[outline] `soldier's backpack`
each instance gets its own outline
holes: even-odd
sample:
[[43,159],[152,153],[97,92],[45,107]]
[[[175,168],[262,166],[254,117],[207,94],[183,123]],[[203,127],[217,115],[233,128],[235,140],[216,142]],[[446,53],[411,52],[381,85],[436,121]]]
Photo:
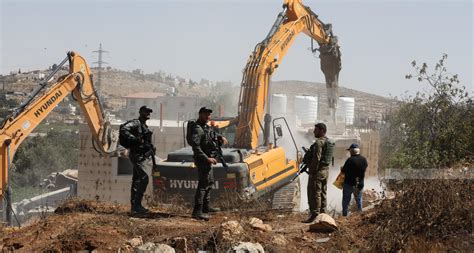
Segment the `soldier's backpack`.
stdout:
[[[131,148],[132,144],[131,141],[126,134],[126,132],[124,128],[126,125],[138,119],[131,119],[133,120],[129,120],[124,123],[120,125],[119,130],[119,144],[123,147],[127,149]],[[142,129],[139,129],[140,133],[141,132],[140,130]]]
[[334,151],[335,143],[332,139],[326,138],[326,140],[322,150],[321,160],[320,162],[324,164],[329,165],[333,163],[333,155]]
[[196,121],[190,120],[189,120],[187,124],[186,138],[187,144],[191,146],[195,145],[193,140],[192,139],[192,131],[193,129],[196,125]]

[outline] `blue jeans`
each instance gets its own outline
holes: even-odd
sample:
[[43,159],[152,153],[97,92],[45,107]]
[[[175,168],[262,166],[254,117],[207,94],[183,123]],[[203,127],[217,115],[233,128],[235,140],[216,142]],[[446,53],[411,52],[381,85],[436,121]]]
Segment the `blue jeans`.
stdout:
[[347,216],[348,214],[348,210],[351,199],[351,196],[353,193],[357,204],[358,211],[362,211],[362,190],[357,189],[357,186],[352,186],[348,184],[344,183],[343,186],[343,193],[342,206],[342,210],[343,216]]

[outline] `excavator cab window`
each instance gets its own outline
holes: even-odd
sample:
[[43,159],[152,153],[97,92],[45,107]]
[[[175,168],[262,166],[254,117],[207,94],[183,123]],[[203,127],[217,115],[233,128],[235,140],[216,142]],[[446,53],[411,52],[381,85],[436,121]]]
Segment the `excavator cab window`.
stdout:
[[[295,149],[296,155],[297,158],[298,156],[298,152],[299,152],[297,147],[296,142],[294,138],[288,123],[284,117],[273,118],[273,123],[274,145],[276,148],[278,145],[277,140],[281,139],[283,136],[283,128],[282,124],[284,123],[289,134],[293,143]],[[283,122],[280,124],[281,123],[276,124],[276,120],[277,121]]]
[[220,129],[215,129],[216,131],[217,132],[225,137],[227,137],[226,138],[228,142],[228,147],[232,147],[234,144],[235,139],[236,127],[237,126],[233,125]]
[[283,134],[282,127],[281,125],[276,125],[275,128],[276,133],[277,137],[277,139],[278,139],[282,138]]

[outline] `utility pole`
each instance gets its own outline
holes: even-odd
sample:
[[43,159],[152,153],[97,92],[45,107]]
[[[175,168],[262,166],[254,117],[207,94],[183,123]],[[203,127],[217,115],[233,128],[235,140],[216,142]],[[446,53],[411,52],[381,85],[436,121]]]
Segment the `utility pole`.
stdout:
[[7,104],[6,100],[5,85],[5,81],[2,77],[2,93],[0,97],[0,103],[2,107],[2,110],[4,106],[5,108]]
[[92,52],[98,54],[98,61],[92,63],[97,64],[98,64],[98,80],[96,86],[98,91],[100,90],[101,84],[101,76],[102,68],[103,64],[108,64],[108,63],[103,61],[103,53],[107,53],[109,52],[102,49],[102,45],[100,42],[99,48],[100,49]]

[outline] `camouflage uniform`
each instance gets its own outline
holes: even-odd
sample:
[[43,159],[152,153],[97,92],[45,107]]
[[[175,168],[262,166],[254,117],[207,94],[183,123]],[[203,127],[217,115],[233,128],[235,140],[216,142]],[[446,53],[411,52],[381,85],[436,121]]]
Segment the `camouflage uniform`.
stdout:
[[211,150],[211,140],[210,135],[212,131],[211,127],[208,125],[199,121],[196,121],[191,131],[191,137],[194,162],[198,169],[198,174],[199,180],[197,188],[194,199],[195,209],[202,207],[205,213],[209,207],[210,197],[210,191],[214,182],[212,166],[208,162],[208,157],[210,157],[213,150]]
[[327,189],[327,183],[329,167],[329,164],[325,164],[321,162],[322,157],[323,153],[323,148],[328,137],[321,137],[316,139],[310,150],[312,153],[312,158],[310,163],[308,167],[309,169],[309,176],[307,189],[307,193],[309,208],[311,213],[316,215],[322,213],[326,213],[327,201],[326,195]]
[[143,123],[137,119],[131,121],[124,125],[123,129],[127,139],[129,140],[131,145],[130,148],[129,158],[133,166],[133,172],[131,190],[131,202],[132,208],[141,207],[143,196],[148,184],[149,180],[148,174],[146,173],[144,164],[147,158],[148,158],[146,154],[152,148],[154,149],[152,142],[152,132],[145,123]]

